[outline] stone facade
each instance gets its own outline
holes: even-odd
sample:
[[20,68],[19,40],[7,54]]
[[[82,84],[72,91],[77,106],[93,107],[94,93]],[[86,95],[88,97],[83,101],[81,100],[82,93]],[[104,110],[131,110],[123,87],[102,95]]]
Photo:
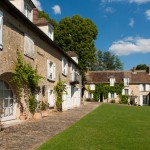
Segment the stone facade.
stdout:
[[[76,84],[70,84],[70,68],[71,64],[73,65],[80,75],[80,69],[77,63],[71,58],[62,50],[54,44],[54,42],[35,25],[27,18],[16,8],[7,0],[5,0],[0,2],[0,10],[3,14],[3,27],[2,25],[3,33],[2,39],[3,41],[3,45],[0,51],[0,60],[1,64],[0,71],[0,81],[3,81],[9,84],[13,92],[13,98],[15,99],[16,96],[15,85],[12,85],[11,80],[14,72],[16,59],[16,53],[17,49],[20,51],[22,56],[26,62],[31,64],[33,68],[37,68],[38,74],[45,78],[40,80],[39,86],[41,90],[44,85],[46,90],[44,97],[41,92],[38,95],[38,100],[48,101],[48,91],[49,89],[53,90],[59,79],[59,77],[66,82],[66,86],[69,87],[68,93],[72,91],[69,89],[73,89],[72,93],[69,100],[66,98],[64,99],[63,110],[66,110],[74,107],[78,107],[80,105],[81,93],[81,80]],[[25,36],[27,35],[32,39],[34,43],[34,53],[33,57],[25,55]],[[56,79],[53,81],[47,79],[47,60],[52,61],[56,66]],[[65,77],[62,73],[62,58],[66,59],[68,63],[68,73]],[[13,102],[14,108],[13,107],[15,116],[11,119],[17,119],[20,114],[19,107],[15,101]],[[67,106],[68,101],[72,102],[72,105]],[[55,99],[55,96],[52,97]],[[3,120],[7,120],[7,118]],[[74,102],[75,102],[76,100],[76,104]]]
[[[97,84],[106,84],[112,86],[111,83],[113,78],[114,84],[114,85],[120,83],[118,84],[122,83],[124,86],[122,91],[122,95],[127,95],[128,97],[128,104],[135,105],[143,106],[144,105],[150,105],[150,69],[148,66],[147,70],[135,70],[135,68],[129,71],[90,71],[86,73],[86,77],[85,86],[86,89],[84,93],[84,99],[89,98],[93,98],[93,95],[91,91],[90,93],[88,89],[91,85],[93,86]],[[104,99],[103,93],[100,93],[100,97],[99,101],[104,102],[110,102],[113,100],[115,100],[116,104],[120,102],[120,96],[115,93],[108,93],[108,98],[106,99]],[[94,88],[93,92],[95,90]]]

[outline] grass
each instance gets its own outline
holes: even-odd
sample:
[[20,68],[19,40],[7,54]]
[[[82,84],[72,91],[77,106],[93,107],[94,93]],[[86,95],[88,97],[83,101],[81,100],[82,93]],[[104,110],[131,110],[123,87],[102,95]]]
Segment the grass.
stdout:
[[126,106],[122,105],[110,104],[104,104],[99,107],[66,130],[59,134],[54,137],[41,146],[38,150],[150,150],[150,107]]

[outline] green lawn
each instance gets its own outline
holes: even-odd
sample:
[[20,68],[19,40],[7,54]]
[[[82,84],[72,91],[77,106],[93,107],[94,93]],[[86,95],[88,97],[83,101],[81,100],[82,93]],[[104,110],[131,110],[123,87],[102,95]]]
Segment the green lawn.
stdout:
[[126,106],[122,105],[110,104],[104,104],[99,107],[66,130],[61,133],[57,135],[39,148],[39,150],[150,150],[150,107]]

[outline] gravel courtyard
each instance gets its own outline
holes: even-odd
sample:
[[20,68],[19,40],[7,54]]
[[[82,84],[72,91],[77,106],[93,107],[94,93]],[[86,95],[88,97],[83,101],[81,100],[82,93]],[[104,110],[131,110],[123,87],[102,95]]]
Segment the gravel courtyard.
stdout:
[[101,104],[99,103],[84,103],[86,104],[82,105],[78,108],[73,109],[65,112],[54,112],[48,117],[36,121],[30,120],[18,125],[11,126],[6,128],[1,132],[0,133],[0,150],[34,150],[44,142],[55,135],[62,131],[74,123],[93,110]]

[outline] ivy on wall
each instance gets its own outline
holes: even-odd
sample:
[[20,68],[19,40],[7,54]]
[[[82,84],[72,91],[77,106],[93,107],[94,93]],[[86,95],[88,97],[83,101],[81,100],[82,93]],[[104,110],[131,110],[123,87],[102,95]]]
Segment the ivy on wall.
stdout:
[[22,103],[21,100],[22,95],[23,91],[25,94],[24,94],[27,98],[27,102],[29,109],[31,113],[34,113],[35,109],[35,91],[38,85],[39,81],[42,77],[37,73],[37,68],[35,69],[32,68],[31,64],[26,64],[21,55],[18,49],[17,51],[17,58],[15,72],[12,80],[16,86],[17,92],[17,99],[18,103],[20,106],[20,110],[23,114],[24,110],[24,108]]
[[111,93],[115,93],[120,96],[122,95],[122,90],[124,87],[124,86],[121,82],[120,84],[116,84],[113,86],[108,85],[110,84],[96,84],[95,87],[95,92],[94,90],[93,94],[95,101],[99,101],[100,97],[100,93],[103,93],[104,97],[105,100],[106,98],[107,100],[109,91]]

